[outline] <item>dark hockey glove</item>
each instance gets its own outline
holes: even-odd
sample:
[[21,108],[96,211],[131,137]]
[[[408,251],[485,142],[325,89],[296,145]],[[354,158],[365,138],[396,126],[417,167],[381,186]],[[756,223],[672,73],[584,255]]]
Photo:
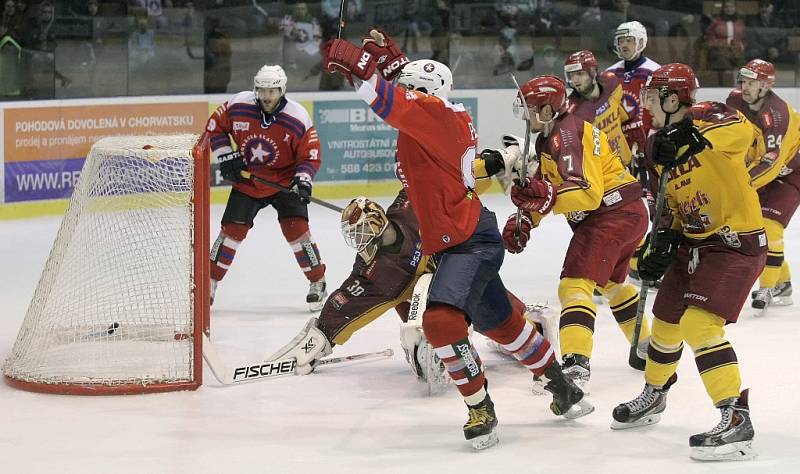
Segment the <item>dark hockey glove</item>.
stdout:
[[638,266],[639,275],[643,281],[657,281],[661,279],[675,256],[683,240],[683,235],[679,232],[673,229],[667,228],[661,228],[656,231],[656,236],[655,247],[650,246],[651,235],[648,235],[640,251]]
[[382,30],[373,28],[369,32],[369,36],[362,38],[363,50],[372,54],[376,59],[377,68],[384,79],[390,81],[394,79],[400,72],[404,66],[410,62],[407,56],[400,49],[392,38]]
[[521,253],[525,248],[530,237],[530,233],[534,226],[530,214],[526,211],[521,211],[520,231],[518,235],[516,231],[517,221],[517,214],[515,213],[510,215],[503,229],[503,238],[505,247],[511,254]]
[[241,175],[241,171],[246,170],[246,163],[243,155],[239,151],[235,151],[218,156],[217,160],[221,174],[224,180],[231,182],[239,183],[245,180]]
[[290,190],[297,195],[298,199],[304,204],[309,204],[312,191],[312,182],[308,175],[303,174],[294,176],[290,186]]
[[670,169],[687,162],[691,156],[701,152],[707,147],[712,148],[711,143],[704,137],[693,123],[691,119],[687,117],[658,131],[653,138],[653,161],[658,164]]
[[488,176],[492,176],[505,170],[505,162],[502,154],[499,150],[491,149],[485,149],[480,153],[480,157],[484,160],[485,169]]
[[524,183],[519,180],[514,180],[514,185],[511,190],[511,197],[512,201],[517,207],[530,212],[536,211],[542,214],[546,214],[551,210],[555,203],[557,195],[554,187],[549,181],[528,177],[526,177]]
[[328,73],[340,72],[352,83],[351,75],[363,80],[369,79],[375,71],[376,67],[376,61],[372,54],[345,40],[337,39],[333,39],[323,44],[321,48],[323,69]]

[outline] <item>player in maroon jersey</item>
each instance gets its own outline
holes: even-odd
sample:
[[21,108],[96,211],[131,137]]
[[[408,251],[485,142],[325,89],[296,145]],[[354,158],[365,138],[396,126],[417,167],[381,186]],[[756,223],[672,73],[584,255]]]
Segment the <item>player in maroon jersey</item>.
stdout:
[[759,289],[752,293],[752,307],[756,309],[756,315],[763,315],[769,306],[793,305],[790,268],[784,256],[784,232],[800,203],[800,174],[793,172],[800,167],[800,114],[772,90],[775,80],[775,68],[773,64],[760,59],[753,59],[739,70],[739,87],[731,92],[726,103],[742,113],[763,132],[766,153],[760,157],[756,157],[750,167],[751,184],[758,189],[768,240],[768,253],[766,266],[760,277]]
[[[423,252],[436,260],[437,268],[429,288],[428,305],[423,318],[423,331],[443,362],[469,408],[469,420],[464,426],[464,435],[477,450],[497,443],[496,427],[497,423],[492,401],[487,393],[482,363],[468,336],[468,318],[474,327],[509,350],[535,374],[547,378],[546,389],[555,395],[550,408],[557,414],[572,417],[587,415],[593,408],[583,400],[583,394],[572,381],[565,378],[548,342],[510,301],[498,273],[504,256],[504,249],[494,213],[483,207],[474,189],[473,161],[476,153],[477,134],[463,105],[449,102],[448,97],[452,84],[452,75],[448,67],[431,59],[410,62],[389,37],[377,30],[371,30],[362,48],[343,40],[334,40],[323,45],[323,68],[329,73],[343,73],[354,85],[357,92],[386,123],[398,129],[397,158],[408,184],[408,195],[419,221]],[[398,84],[389,83],[397,77]]]
[[[317,133],[305,108],[297,102],[285,96],[287,83],[286,74],[280,66],[264,65],[255,76],[253,90],[240,92],[219,107],[208,120],[207,129],[210,140],[212,158],[217,160],[223,178],[234,183],[222,220],[222,229],[211,250],[211,296],[212,304],[218,282],[222,280],[232,263],[237,249],[246,236],[260,210],[270,205],[276,209],[281,229],[310,285],[306,300],[312,311],[320,311],[326,296],[325,267],[316,244],[309,230],[307,206],[310,201],[313,179],[321,164],[320,145]],[[290,188],[293,192],[283,192],[241,176],[243,169],[265,180]]]

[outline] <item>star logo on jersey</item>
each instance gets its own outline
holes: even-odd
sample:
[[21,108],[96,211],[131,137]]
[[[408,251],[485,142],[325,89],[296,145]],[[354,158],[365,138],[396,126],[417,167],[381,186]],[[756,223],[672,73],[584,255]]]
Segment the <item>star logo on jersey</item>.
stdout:
[[248,141],[246,147],[249,164],[257,166],[272,166],[276,162],[279,155],[279,153],[277,145],[271,138],[259,135]]

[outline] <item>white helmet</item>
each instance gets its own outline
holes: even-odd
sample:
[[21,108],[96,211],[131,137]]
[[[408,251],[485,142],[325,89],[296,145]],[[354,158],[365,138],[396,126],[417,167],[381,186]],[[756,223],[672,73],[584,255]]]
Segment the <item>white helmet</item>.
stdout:
[[287,77],[282,67],[278,65],[266,65],[261,67],[254,77],[254,89],[265,88],[279,88],[281,91],[281,95],[285,95],[287,84]]
[[398,79],[398,84],[413,90],[419,90],[443,99],[447,99],[452,88],[452,74],[449,68],[445,65],[433,60],[425,59],[423,60],[418,60],[408,63],[402,70]]
[[620,59],[625,59],[622,55],[618,47],[618,42],[619,38],[630,37],[634,37],[636,41],[636,47],[635,52],[637,56],[642,53],[646,47],[648,38],[646,29],[639,21],[632,21],[620,24],[615,31],[614,36],[614,51]]

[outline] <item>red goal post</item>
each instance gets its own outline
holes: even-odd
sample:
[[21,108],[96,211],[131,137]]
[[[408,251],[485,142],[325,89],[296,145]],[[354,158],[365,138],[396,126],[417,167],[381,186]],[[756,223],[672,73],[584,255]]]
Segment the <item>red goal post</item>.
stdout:
[[97,142],[89,153],[10,356],[2,367],[6,382],[15,388],[44,393],[94,395],[131,394],[197,389],[202,382],[202,332],[209,328],[209,157],[207,136],[178,135],[170,136],[125,136],[104,138]]

